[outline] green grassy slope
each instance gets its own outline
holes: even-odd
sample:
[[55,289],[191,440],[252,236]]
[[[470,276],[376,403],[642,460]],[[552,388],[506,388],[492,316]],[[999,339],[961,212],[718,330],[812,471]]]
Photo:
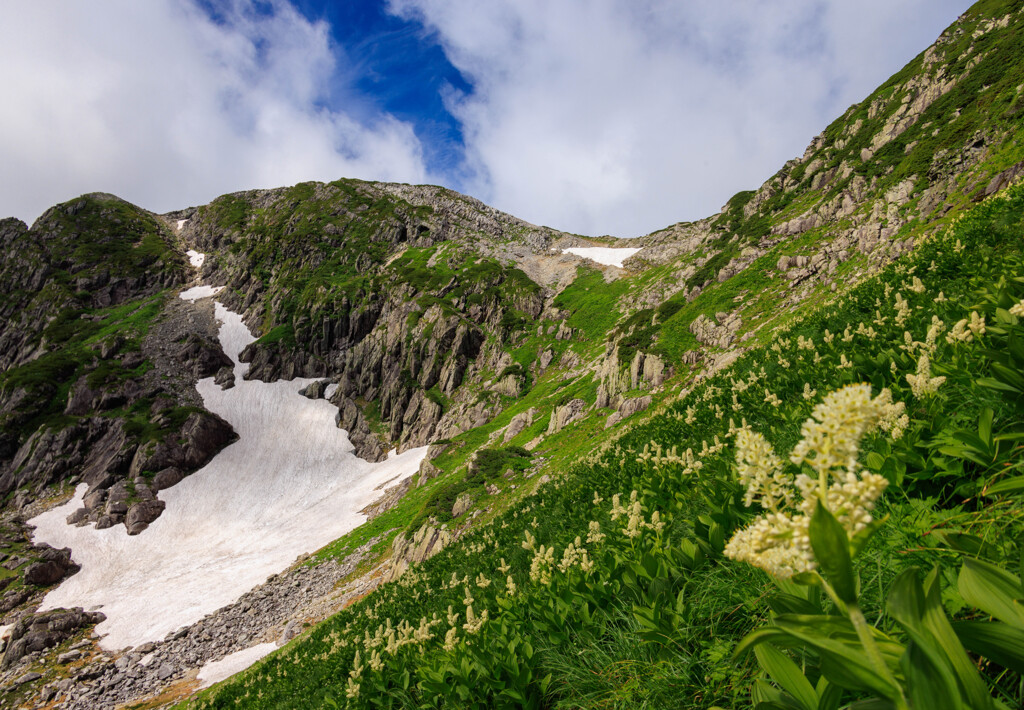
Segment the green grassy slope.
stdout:
[[[192,707],[678,707],[749,706],[752,687],[769,694],[754,658],[730,659],[739,640],[771,615],[801,605],[828,611],[830,602],[783,594],[763,572],[721,556],[725,541],[759,512],[743,506],[730,429],[743,421],[785,453],[800,439],[801,424],[825,394],[850,383],[869,382],[876,394],[886,386],[910,417],[899,439],[880,432],[865,439],[861,459],[890,483],[876,516],[889,516],[860,559],[861,603],[869,619],[901,645],[909,639],[884,604],[895,577],[907,567],[938,568],[944,611],[957,618],[980,618],[955,585],[966,550],[1020,575],[1017,538],[1023,527],[1013,493],[986,497],[985,488],[1016,473],[1015,452],[1021,438],[1021,391],[1012,375],[1024,326],[1009,310],[1024,297],[1024,258],[1019,237],[1024,223],[1024,186],[1005,195],[985,202],[911,255],[798,321],[763,347],[755,349],[668,408],[442,552],[251,669],[194,700]],[[1020,703],[1020,676],[990,657],[979,661],[986,692],[1013,707]],[[915,395],[907,378],[930,350],[933,376],[946,377],[935,395]],[[841,677],[813,652],[796,652],[809,679]],[[972,312],[987,322],[986,331],[958,338]],[[840,690],[843,704],[867,695],[862,688]]]

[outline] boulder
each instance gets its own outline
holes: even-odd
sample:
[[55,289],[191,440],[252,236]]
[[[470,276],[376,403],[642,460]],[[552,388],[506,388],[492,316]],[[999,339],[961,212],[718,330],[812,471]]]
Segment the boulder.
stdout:
[[401,534],[397,535],[392,544],[392,559],[390,568],[382,575],[382,583],[394,580],[401,576],[410,564],[421,562],[439,552],[452,542],[453,536],[444,528],[435,528],[434,520],[423,524],[410,539]]
[[331,384],[329,380],[318,380],[311,383],[305,387],[299,390],[299,394],[310,399],[320,399],[324,398],[327,387]]
[[215,384],[219,385],[224,390],[229,389],[235,386],[235,377],[233,367],[226,366],[219,369],[216,374],[214,380]]
[[128,510],[125,518],[125,522],[127,529],[129,535],[135,535],[141,532],[162,513],[166,505],[164,501],[155,500],[145,500],[134,503]]
[[176,354],[176,359],[183,364],[191,364],[194,375],[200,379],[216,375],[223,367],[232,367],[233,363],[221,348],[219,343],[194,333],[189,335],[185,343],[181,346]]
[[159,491],[172,487],[182,480],[184,476],[180,469],[172,466],[162,469],[155,474],[152,480],[152,490]]
[[24,578],[26,583],[42,586],[49,586],[78,571],[80,567],[71,560],[71,548],[54,549],[48,545],[43,544],[36,546],[40,559],[27,567]]
[[452,514],[453,518],[457,518],[469,510],[473,502],[473,498],[469,493],[464,493],[459,495],[454,504],[453,503]]
[[441,470],[430,461],[429,458],[424,458],[418,470],[417,486],[421,486],[441,474]]
[[503,443],[507,444],[510,440],[519,434],[532,424],[534,417],[536,413],[536,409],[531,407],[528,411],[515,415],[506,427],[503,436]]
[[624,418],[632,415],[640,411],[646,410],[652,404],[652,399],[650,395],[644,395],[646,396],[623,399],[617,408],[618,413]]

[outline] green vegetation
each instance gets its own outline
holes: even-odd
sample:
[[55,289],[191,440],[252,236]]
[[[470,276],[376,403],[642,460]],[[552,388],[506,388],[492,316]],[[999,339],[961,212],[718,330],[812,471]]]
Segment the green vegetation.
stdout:
[[[77,419],[64,414],[72,387],[80,378],[85,377],[87,386],[93,389],[114,390],[122,381],[141,376],[152,367],[152,363],[139,358],[139,364],[132,368],[123,367],[121,362],[99,357],[100,346],[117,338],[119,354],[138,352],[142,341],[168,294],[162,292],[154,297],[136,300],[118,306],[88,311],[88,318],[82,318],[80,311],[72,310],[70,316],[57,317],[43,333],[59,332],[61,346],[25,364],[0,373],[0,394],[12,394],[17,390],[23,390],[22,405],[10,411],[1,419],[8,445],[18,446],[40,427],[63,428]],[[137,414],[148,420],[148,400],[146,412]]]
[[[1001,641],[1019,633],[1000,593],[973,591],[1008,581],[1020,586],[1021,485],[1016,457],[1024,431],[1024,387],[1017,373],[1024,367],[1024,258],[1017,237],[1024,224],[1024,186],[988,202],[912,255],[804,318],[653,417],[440,553],[243,674],[193,700],[194,707],[402,706],[519,707],[746,707],[843,707],[866,697],[906,698],[911,707],[929,707],[922,698],[935,687],[965,707],[1013,707],[1021,703],[1019,646]],[[765,509],[745,506],[744,456],[732,437],[740,430],[761,435],[777,452],[791,451],[808,433],[800,428],[827,394],[854,383],[868,383],[873,397],[887,388],[897,406],[890,429],[869,434],[860,442],[861,476],[878,475],[888,485],[873,514],[878,523],[843,553],[843,535],[812,522],[811,539],[821,575],[779,580],[723,554],[730,539]],[[514,450],[485,454],[486,471],[500,470]],[[890,679],[856,675],[880,657]],[[856,613],[876,629],[859,635]]]
[[[299,184],[257,200],[247,193],[225,196],[200,211],[199,220],[229,242],[219,264],[247,303],[263,308],[259,346],[334,358],[374,332],[389,348],[380,379],[422,395],[445,412],[482,404],[499,412],[485,424],[454,436],[400,503],[313,557],[338,559],[375,540],[362,572],[374,567],[397,534],[411,535],[427,523],[460,532],[457,542],[247,672],[194,700],[194,707],[762,708],[846,708],[1021,707],[1024,635],[1018,603],[1024,591],[1021,453],[1024,444],[1024,316],[1024,186],[968,212],[995,173],[1024,160],[1018,123],[1024,108],[1024,21],[995,30],[984,20],[1020,12],[1024,3],[985,0],[927,56],[923,54],[828,128],[806,158],[788,162],[762,191],[737,192],[720,215],[696,226],[690,252],[605,283],[608,272],[585,267],[550,301],[561,313],[541,310],[547,292],[489,247],[522,236],[520,226],[487,235],[389,193],[357,180]],[[24,386],[46,404],[32,423],[73,423],[62,411],[72,381],[107,387],[126,374],[92,360],[91,351],[152,305],[119,315],[95,312],[77,278],[61,272],[51,288],[70,305],[47,322],[43,337],[70,345],[0,377],[0,392]],[[419,384],[427,345],[439,328],[464,333],[484,352],[456,392]],[[594,405],[613,352],[620,371],[604,381],[607,405],[547,435],[552,412],[575,398]],[[373,430],[386,439],[398,406],[390,396],[358,402]],[[115,413],[135,437],[156,437],[146,401]],[[123,257],[145,262],[166,257],[157,232],[139,234]],[[638,353],[658,356],[668,368],[664,385],[627,372]],[[618,396],[651,398],[651,409],[611,429]],[[691,329],[701,316],[713,327],[736,325],[715,347],[699,344]],[[516,377],[518,398],[496,393],[494,382]],[[813,259],[808,271],[777,265],[781,256]],[[530,412],[525,429],[503,436],[512,419]],[[919,250],[883,269],[913,238]],[[720,283],[717,275],[735,259],[743,268]],[[775,232],[771,228],[812,213],[818,217]],[[164,418],[180,423],[193,410],[178,407]],[[918,114],[908,109],[924,95],[936,99]],[[884,226],[896,229],[873,250],[871,241]],[[883,144],[878,135],[899,119],[899,128]],[[882,196],[905,180],[897,198]],[[829,290],[859,284],[839,297]],[[469,511],[452,517],[459,499]]]
[[618,300],[629,287],[627,282],[620,280],[606,285],[601,271],[579,266],[576,279],[566,288],[557,295],[554,301],[555,307],[570,312],[565,324],[581,331],[586,339],[600,343],[609,331],[614,327],[620,316]]

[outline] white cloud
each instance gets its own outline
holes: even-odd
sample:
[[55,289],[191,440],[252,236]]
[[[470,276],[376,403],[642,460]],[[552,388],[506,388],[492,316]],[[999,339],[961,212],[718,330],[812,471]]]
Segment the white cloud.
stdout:
[[[412,126],[384,113],[355,88],[358,69],[331,40],[328,25],[306,21],[286,0],[270,0],[274,13],[253,13],[251,0],[219,0],[227,8],[223,22],[213,22],[189,0],[106,0],[96,3],[8,0],[0,5],[0,214],[31,220],[50,205],[88,191],[109,190],[156,212],[199,203],[229,191],[336,177],[446,183],[530,221],[582,233],[631,236],[712,213],[737,190],[754,188],[805,147],[810,138],[923,49],[968,5],[967,0],[866,0],[856,3],[797,0],[720,2],[700,0],[389,0],[393,12],[423,20],[474,87],[469,95],[448,91],[448,106],[463,125],[466,163],[445,177],[430,174]],[[350,89],[339,97],[338,81],[347,77]]]
[[323,109],[329,80],[335,75],[336,56],[326,24],[309,22],[282,0],[273,1],[273,14],[254,13],[248,0],[232,0],[218,24],[185,0],[107,0],[95,3],[42,3],[35,0],[6,0],[0,8],[0,81],[0,216],[14,215],[30,221],[51,205],[89,191],[110,191],[156,212],[205,202],[226,191],[346,177],[421,182],[429,179],[412,126],[378,113],[368,124],[360,97],[352,91],[353,112]]
[[707,216],[738,190],[754,188],[802,150],[816,133],[931,43],[968,3],[964,0],[868,0],[856,3],[792,0],[770,3],[742,0],[738,2],[650,0],[390,0],[394,13],[422,20],[439,37],[451,62],[473,81],[474,92],[450,97],[451,110],[463,123],[471,179],[465,188],[485,201],[528,220],[582,233],[633,236],[682,220]]

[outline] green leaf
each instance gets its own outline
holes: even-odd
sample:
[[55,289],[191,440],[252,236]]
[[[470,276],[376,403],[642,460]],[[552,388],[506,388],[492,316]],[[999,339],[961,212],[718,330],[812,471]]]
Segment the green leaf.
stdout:
[[992,422],[994,414],[992,409],[986,408],[979,414],[978,431],[979,438],[985,442],[990,448],[992,443]]
[[932,535],[938,540],[952,549],[969,554],[976,555],[980,553],[986,546],[985,542],[977,536],[953,530],[945,530],[940,529],[932,531]]
[[846,688],[856,690],[866,689],[888,698],[895,698],[899,696],[900,690],[879,677],[870,661],[859,645],[852,645],[823,635],[828,627],[826,621],[829,617],[815,617],[822,622],[819,628],[801,621],[794,622],[781,615],[774,620],[779,629],[803,645],[812,649],[820,656],[822,671],[829,681]]
[[[916,687],[915,682],[927,683],[929,687],[950,686],[941,691],[944,696],[962,698],[968,707],[980,710],[991,706],[991,700],[985,685],[950,625],[942,607],[937,567],[928,577],[923,587],[920,582],[916,568],[907,570],[894,581],[887,602],[889,614],[907,631],[913,641],[912,649],[901,661],[909,682],[912,696],[930,697],[931,690]],[[934,705],[918,705],[914,707],[938,707]]]
[[976,383],[981,386],[991,389],[1010,392],[1019,393],[1020,391],[1017,387],[1013,387],[993,378],[986,377],[977,379]]
[[815,690],[818,697],[818,710],[838,710],[842,697],[842,689],[838,686],[829,682],[824,676],[820,677]]
[[992,369],[1001,381],[1006,383],[1018,391],[1024,388],[1024,376],[1017,372],[999,363],[992,363]]
[[778,614],[812,614],[821,613],[820,604],[815,604],[801,596],[785,593],[781,593],[769,598],[768,602],[771,609]]
[[819,499],[809,527],[810,538],[816,561],[825,578],[829,581],[841,600],[848,603],[856,603],[857,595],[856,578],[853,571],[848,538],[845,531],[829,510],[825,508]]
[[948,671],[937,659],[922,646],[912,643],[901,661],[901,665],[906,679],[909,699],[913,708],[948,708],[948,710],[955,710],[962,707],[962,703],[958,702],[959,692]]
[[1022,589],[1020,579],[1006,571],[992,564],[972,558],[965,559],[958,580],[958,590],[966,602],[1016,628],[1024,629],[1024,610],[1019,601]]
[[812,587],[821,587],[823,581],[817,572],[810,571],[812,572],[802,572],[794,575],[791,579],[795,584]]
[[967,654],[952,628],[942,603],[939,576],[939,568],[935,567],[925,580],[925,605],[924,626],[936,642],[955,672],[957,681],[964,693],[965,698],[969,707],[977,710],[991,706],[991,699],[986,685],[980,676],[976,667]]
[[846,710],[895,710],[896,706],[893,702],[879,698],[871,698],[857,701],[846,706]]
[[795,700],[798,705],[805,710],[817,710],[818,704],[818,696],[814,689],[796,664],[785,655],[769,644],[762,644],[753,649],[760,664],[774,681]]
[[869,452],[865,458],[865,463],[867,467],[873,471],[877,472],[881,470],[885,463],[885,458],[876,452]]
[[773,625],[756,629],[745,636],[736,647],[733,652],[732,660],[738,660],[748,651],[759,644],[771,641],[774,643],[784,642],[788,638],[788,634]]
[[965,621],[952,623],[953,629],[964,646],[972,652],[1018,673],[1024,673],[1024,630],[1015,628],[1001,622],[977,621]]
[[1017,476],[1017,477],[1006,479],[985,488],[985,495],[988,496],[1011,493],[1016,493],[1024,490],[1024,476]]

